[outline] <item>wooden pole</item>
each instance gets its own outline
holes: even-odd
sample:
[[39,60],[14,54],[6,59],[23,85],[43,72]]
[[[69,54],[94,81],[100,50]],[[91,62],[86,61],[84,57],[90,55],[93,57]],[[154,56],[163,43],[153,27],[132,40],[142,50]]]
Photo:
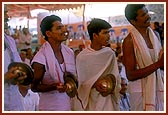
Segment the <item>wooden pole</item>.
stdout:
[[85,28],[85,3],[83,6],[83,25]]

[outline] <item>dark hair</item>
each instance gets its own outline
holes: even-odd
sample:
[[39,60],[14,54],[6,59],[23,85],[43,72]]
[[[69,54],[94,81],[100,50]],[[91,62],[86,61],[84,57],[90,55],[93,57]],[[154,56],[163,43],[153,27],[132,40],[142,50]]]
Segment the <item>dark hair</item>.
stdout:
[[160,26],[159,23],[160,22],[154,22],[154,25],[159,26]]
[[103,29],[107,29],[112,27],[108,22],[102,19],[95,18],[91,20],[87,27],[87,28],[90,38],[91,42],[93,39],[93,33],[99,34],[98,33]]
[[58,21],[62,22],[60,21],[62,21],[61,18],[55,15],[49,15],[51,16],[46,16],[41,22],[40,26],[42,34],[46,37],[43,39],[48,40],[48,38],[46,34],[46,31],[51,30],[51,29],[53,26],[53,22]]
[[125,9],[125,16],[130,23],[130,20],[136,20],[137,15],[137,11],[140,9],[141,9],[146,5],[142,4],[128,4]]

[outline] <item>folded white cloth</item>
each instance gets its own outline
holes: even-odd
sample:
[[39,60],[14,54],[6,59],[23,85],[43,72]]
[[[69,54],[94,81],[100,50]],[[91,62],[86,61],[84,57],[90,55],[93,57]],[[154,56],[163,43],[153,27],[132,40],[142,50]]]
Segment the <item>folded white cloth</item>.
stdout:
[[[147,77],[142,79],[141,82],[142,87],[143,105],[143,109],[147,111],[152,111],[157,109],[155,108],[158,108],[158,110],[163,110],[164,95],[163,94],[164,90],[164,86],[162,78],[162,75],[159,68],[158,70],[154,72]],[[146,44],[144,39],[141,34],[137,31],[137,29],[133,27],[132,31],[131,29],[131,34],[133,39],[134,49],[137,63],[137,67],[139,68],[143,68],[150,65],[158,60],[159,56],[159,53],[161,49],[162,48],[160,43],[158,39],[151,28],[148,28],[149,36],[150,39],[153,46],[154,52],[154,60],[152,60],[152,58],[150,54],[149,49]],[[161,94],[160,95],[159,97],[157,93]],[[156,100],[161,100],[157,102]],[[158,107],[156,107],[157,105]]]
[[[34,63],[32,62],[37,62],[41,64],[45,65],[45,70],[46,70],[43,78],[42,81],[43,84],[50,84],[60,82],[64,83],[64,79],[63,76],[66,66],[66,71],[70,72],[75,75],[76,75],[75,58],[73,51],[67,46],[63,44],[61,44],[61,51],[64,58],[64,64],[59,64],[55,56],[52,48],[48,41],[43,44],[43,45],[34,57],[31,63],[32,64]],[[52,110],[57,111],[70,110],[71,108],[70,101],[70,97],[65,93],[67,92],[61,93],[60,93],[56,90],[52,90],[54,91],[45,92],[41,92],[40,95],[39,110]],[[47,102],[47,107],[46,105]]]
[[[92,50],[94,49],[88,48],[84,49],[80,54],[78,54],[76,62],[78,76],[79,84],[78,92],[79,94],[79,98],[81,99],[85,110],[101,111],[110,110],[119,110],[119,99],[120,81],[118,68],[117,61],[115,55],[115,53],[110,48],[106,47],[98,51]],[[94,89],[96,88],[92,88],[92,87],[97,80],[102,76],[104,76],[111,73],[115,76],[117,81],[115,89],[114,94],[109,95],[105,97],[101,96],[101,94]],[[79,104],[76,105],[80,106]]]
[[[63,84],[64,82],[62,75],[63,77],[63,73],[65,70],[66,67],[66,71],[70,72],[75,75],[76,75],[75,59],[74,54],[72,50],[70,50],[70,48],[63,44],[61,44],[61,51],[64,58],[64,60],[65,68],[62,68],[60,64],[58,62],[54,54],[53,49],[52,49],[50,44],[46,41],[41,48],[40,51],[44,56],[42,56],[46,58],[44,59],[38,59],[40,58],[39,55],[37,60],[36,57],[32,60],[31,65],[34,62],[39,62],[39,60],[43,61],[42,65],[43,64],[44,64],[46,68],[45,69],[49,71],[50,75],[51,76],[53,80],[58,82],[59,80],[60,79]],[[58,78],[59,77],[61,78]]]

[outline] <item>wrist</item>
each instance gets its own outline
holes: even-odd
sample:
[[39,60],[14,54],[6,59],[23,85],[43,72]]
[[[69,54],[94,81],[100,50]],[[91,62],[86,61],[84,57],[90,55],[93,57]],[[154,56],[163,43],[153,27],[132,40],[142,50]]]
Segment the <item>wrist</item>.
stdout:
[[159,62],[158,60],[155,64],[154,62],[154,68],[158,69],[160,67]]
[[57,85],[56,84],[52,84],[51,87],[52,90],[57,90]]

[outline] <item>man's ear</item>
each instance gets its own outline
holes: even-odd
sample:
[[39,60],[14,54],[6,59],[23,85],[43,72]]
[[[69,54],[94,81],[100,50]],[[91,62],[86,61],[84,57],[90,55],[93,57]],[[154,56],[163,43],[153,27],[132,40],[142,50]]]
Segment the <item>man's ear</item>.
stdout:
[[93,33],[93,39],[96,39],[98,35],[95,33]]
[[52,36],[51,35],[51,32],[49,31],[47,31],[45,32],[48,37]]

